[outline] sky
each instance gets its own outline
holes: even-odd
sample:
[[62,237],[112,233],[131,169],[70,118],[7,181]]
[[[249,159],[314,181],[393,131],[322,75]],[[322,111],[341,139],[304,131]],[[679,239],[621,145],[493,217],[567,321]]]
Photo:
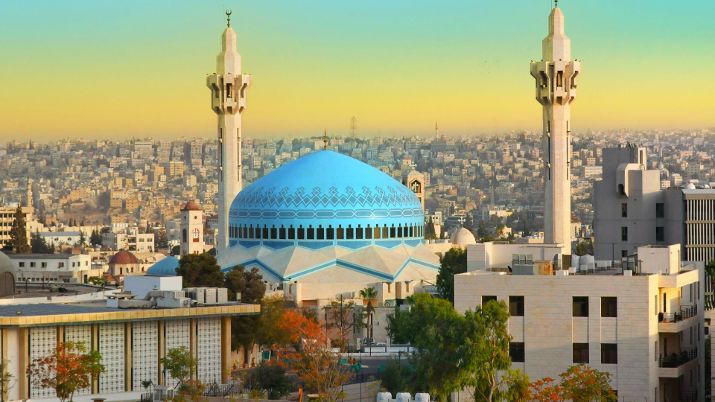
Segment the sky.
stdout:
[[[541,41],[546,34],[550,0],[117,0],[0,0],[0,140],[29,139],[40,141],[61,138],[100,138],[105,139],[215,137],[216,123],[204,77],[213,72],[225,23],[224,9],[232,9],[232,25],[237,32],[244,72],[253,75],[243,119],[244,136],[257,138],[320,135],[324,129],[337,136],[348,132],[352,115],[357,119],[358,135],[431,135],[437,122],[443,135],[471,135],[540,129],[542,112],[534,97],[534,82],[529,73],[529,61],[541,58]],[[715,127],[715,1],[618,0],[560,0],[575,58],[582,61],[581,81],[572,111],[573,130],[634,128],[654,129]]]

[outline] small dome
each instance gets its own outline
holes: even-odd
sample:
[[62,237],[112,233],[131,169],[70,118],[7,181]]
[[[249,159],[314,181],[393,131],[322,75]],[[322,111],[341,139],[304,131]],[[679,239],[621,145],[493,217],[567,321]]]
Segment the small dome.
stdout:
[[472,232],[465,228],[461,227],[453,233],[449,241],[454,245],[465,246],[463,245],[477,244],[476,239]]
[[696,187],[693,183],[688,183],[685,188],[689,190],[693,190],[697,188]]
[[179,266],[179,259],[174,256],[167,256],[157,262],[147,269],[146,275],[155,276],[177,276],[176,270]]
[[136,256],[130,252],[122,250],[113,255],[109,261],[109,265],[115,265],[120,264],[118,265],[131,264],[138,264],[139,262]]
[[182,209],[182,211],[202,211],[202,209],[200,205],[196,202],[193,200],[189,200]]
[[15,272],[14,266],[10,258],[5,254],[1,252],[0,253],[0,274],[7,272],[11,272],[14,276]]

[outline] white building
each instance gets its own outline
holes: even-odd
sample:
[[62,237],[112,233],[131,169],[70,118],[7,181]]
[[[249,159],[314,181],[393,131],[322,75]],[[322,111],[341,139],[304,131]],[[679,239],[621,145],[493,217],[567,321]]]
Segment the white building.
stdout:
[[91,257],[85,254],[8,254],[9,258],[12,260],[13,266],[16,271],[16,281],[43,282],[54,281],[61,282],[86,283],[87,279],[92,276],[102,276],[102,269],[96,269],[92,266]]
[[82,237],[82,232],[78,231],[65,231],[51,232],[40,232],[37,234],[40,238],[44,240],[46,244],[57,247],[64,245],[71,246],[79,245]]
[[113,250],[124,250],[136,252],[154,252],[155,248],[155,244],[154,233],[141,233],[138,227],[131,227],[118,232],[111,232],[103,234],[103,245]]
[[509,331],[512,338],[510,351],[514,367],[521,369],[533,380],[548,377],[556,378],[571,365],[585,363],[596,369],[610,373],[612,387],[618,391],[619,400],[656,402],[663,401],[702,401],[704,396],[703,263],[681,263],[679,244],[665,247],[639,247],[637,255],[631,257],[630,270],[615,269],[585,273],[574,270],[562,270],[550,275],[516,273],[539,272],[529,265],[537,265],[541,262],[512,262],[514,273],[480,270],[455,276],[455,308],[461,312],[474,308],[489,300],[505,301],[510,308]]

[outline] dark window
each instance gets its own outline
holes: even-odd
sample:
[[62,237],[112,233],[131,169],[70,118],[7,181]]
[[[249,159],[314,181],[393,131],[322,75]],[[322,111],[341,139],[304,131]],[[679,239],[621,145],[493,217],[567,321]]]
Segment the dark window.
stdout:
[[326,239],[331,240],[335,239],[334,238],[334,230],[331,225],[326,230]]
[[589,343],[573,343],[573,363],[582,364],[589,364]]
[[525,362],[525,350],[523,342],[510,342],[509,347],[509,351],[510,357],[512,362]]
[[385,224],[382,229],[382,237],[383,239],[387,239],[388,237],[388,228]]
[[277,230],[274,225],[272,228],[271,226],[270,237],[272,239],[277,239]]
[[355,238],[359,240],[363,239],[363,229],[359,224],[358,227],[356,229]]
[[393,226],[390,227],[390,231],[389,236],[391,238],[395,238],[396,236],[396,229],[393,224]]
[[305,237],[305,231],[302,225],[298,227],[297,237],[299,240],[303,240]]
[[350,226],[352,225],[348,225],[348,227],[346,230],[346,239],[350,240],[354,239],[354,229]]
[[524,296],[509,296],[509,312],[511,316],[524,316]]
[[624,241],[628,241],[628,227],[621,227],[621,240]]
[[601,344],[601,364],[618,364],[617,357],[617,344],[607,344],[603,343],[605,344]]
[[402,238],[403,236],[403,229],[400,225],[397,230],[397,236],[398,238]]
[[497,297],[495,296],[482,296],[482,306],[483,306],[490,301],[497,301]]
[[182,240],[183,242],[187,242],[187,230],[185,229],[183,229],[182,234]]
[[293,240],[295,239],[295,227],[294,229],[291,225],[288,229],[288,239]]
[[601,317],[617,317],[617,297],[601,297]]
[[338,240],[343,240],[344,238],[344,234],[345,230],[343,229],[341,225],[339,225],[337,229],[337,235],[336,235]]
[[308,227],[307,232],[307,239],[309,240],[313,240],[315,237],[315,230],[312,226],[312,225]]
[[324,240],[324,231],[322,227],[322,225],[319,225],[316,231],[316,239],[319,240]]
[[660,242],[665,241],[664,228],[665,227],[660,226],[658,227],[656,227],[656,241]]
[[664,218],[665,212],[664,207],[664,203],[656,203],[656,217],[659,218]]
[[263,239],[268,239],[269,237],[269,231],[267,227],[265,226],[264,225],[263,232]]
[[588,297],[573,297],[573,317],[589,317],[589,308]]
[[627,217],[628,215],[628,204],[626,203],[622,203],[621,206],[621,217]]
[[369,224],[365,230],[365,238],[368,239],[372,239],[372,233],[373,235],[372,229]]
[[622,258],[626,258],[628,253],[627,250],[623,249],[622,251],[621,249],[621,256]]
[[281,228],[279,230],[279,238],[282,239],[286,239],[286,230],[282,225]]

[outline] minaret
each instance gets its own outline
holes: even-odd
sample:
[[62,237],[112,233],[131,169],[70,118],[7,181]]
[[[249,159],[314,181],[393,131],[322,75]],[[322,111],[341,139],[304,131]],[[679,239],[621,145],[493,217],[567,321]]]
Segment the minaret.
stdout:
[[230,11],[226,11],[227,25],[222,37],[222,49],[217,58],[217,72],[207,77],[207,85],[211,91],[211,108],[218,116],[218,142],[219,174],[218,215],[219,219],[218,236],[216,247],[219,254],[228,246],[229,212],[232,201],[242,188],[241,163],[241,116],[246,106],[246,90],[250,82],[250,75],[241,74],[241,58],[237,50],[236,32],[230,26]]
[[557,4],[552,10],[549,17],[549,33],[542,43],[542,60],[538,62],[532,61],[530,67],[531,74],[536,80],[536,100],[543,105],[543,133],[542,142],[544,159],[545,201],[544,221],[545,243],[562,244],[564,254],[571,254],[571,212],[570,169],[571,145],[570,105],[576,95],[576,79],[580,71],[580,61],[571,61],[571,43],[564,31],[564,16]]

